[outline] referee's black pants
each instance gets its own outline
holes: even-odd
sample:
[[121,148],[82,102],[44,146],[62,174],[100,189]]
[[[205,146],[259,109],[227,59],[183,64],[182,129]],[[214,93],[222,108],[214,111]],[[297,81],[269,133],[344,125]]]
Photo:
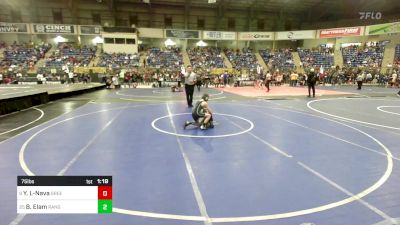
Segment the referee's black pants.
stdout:
[[357,90],[361,90],[363,81],[357,81],[358,88],[357,89]]
[[309,82],[308,85],[308,97],[311,97],[311,89],[312,91],[313,96],[312,94],[312,96],[315,97],[315,82]]
[[194,86],[196,85],[193,85],[185,84],[185,88],[186,96],[188,107],[191,107],[192,105],[193,100]]
[[266,86],[268,93],[270,90],[270,84],[271,80],[267,80],[265,83],[265,87]]

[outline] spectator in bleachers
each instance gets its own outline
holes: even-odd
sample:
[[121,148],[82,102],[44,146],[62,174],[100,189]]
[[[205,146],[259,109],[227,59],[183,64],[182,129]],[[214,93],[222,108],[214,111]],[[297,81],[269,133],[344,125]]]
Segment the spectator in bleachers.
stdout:
[[108,53],[103,53],[100,58],[100,60],[97,65],[97,66],[102,67],[114,68],[129,67],[133,66],[134,67],[138,67],[139,65],[139,58],[140,58],[139,54],[135,54],[117,53],[110,54]]
[[306,49],[298,48],[297,50],[304,68],[313,67],[318,67],[329,68],[333,66],[334,64],[334,56],[331,48],[319,47],[321,48],[315,48],[311,50],[310,49]]
[[385,46],[379,42],[375,44],[371,44],[370,46],[364,45],[366,46],[355,46],[357,45],[341,48],[344,62],[344,64],[350,66],[355,67],[360,66],[375,67],[380,67],[382,63]]
[[241,70],[242,68],[255,69],[256,69],[258,65],[257,60],[255,55],[250,48],[245,48],[241,51],[237,50],[235,51],[231,49],[225,49],[224,52],[227,57],[232,64],[233,67],[237,70]]
[[49,44],[36,45],[36,46],[32,48],[27,46],[27,44],[20,45],[15,42],[14,44],[8,47],[4,51],[4,59],[0,62],[0,66],[5,66],[11,68],[12,70],[15,68],[28,69],[32,69],[39,59],[44,58],[46,52],[51,48],[51,45]]
[[180,70],[180,69],[183,64],[182,54],[181,53],[179,48],[176,48],[172,47],[167,49],[163,51],[161,49],[157,48],[151,48],[149,51],[147,59],[147,66],[155,68],[168,68],[175,71]]
[[286,71],[294,69],[295,66],[293,60],[291,49],[280,49],[276,51],[264,50],[260,50],[259,52],[264,61],[271,69],[276,70],[278,69],[282,71]]
[[81,48],[77,48],[70,44],[64,43],[60,43],[57,50],[53,52],[53,53],[50,57],[46,59],[46,67],[53,68],[61,69],[61,68],[66,66],[70,68],[81,66],[82,67],[86,67],[90,65],[90,61],[95,57],[96,47],[90,47],[84,46]]
[[205,68],[225,68],[224,63],[220,48],[212,47],[196,47],[198,48],[188,49],[187,51],[191,63],[194,68],[200,67]]
[[395,53],[393,65],[394,68],[400,68],[400,45],[396,45],[395,49]]

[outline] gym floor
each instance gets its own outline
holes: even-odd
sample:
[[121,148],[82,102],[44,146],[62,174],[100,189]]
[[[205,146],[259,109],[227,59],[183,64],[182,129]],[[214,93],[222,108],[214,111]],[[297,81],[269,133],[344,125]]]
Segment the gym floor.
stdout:
[[[319,87],[317,92],[325,94],[316,98],[306,98],[306,88],[290,88],[303,94],[295,96],[283,92],[288,88],[281,89],[272,87],[279,98],[268,98],[268,94],[257,97],[248,97],[219,89],[203,89],[194,93],[197,100],[205,91],[211,95],[210,105],[214,112],[215,128],[204,131],[197,129],[182,130],[185,120],[191,120],[191,110],[187,108],[184,93],[172,93],[167,89],[135,89],[103,90],[57,101],[20,112],[0,117],[0,169],[2,200],[0,207],[1,224],[38,224],[43,225],[100,224],[193,225],[225,223],[231,225],[289,225],[311,224],[320,225],[379,225],[400,223],[400,99],[394,95],[398,90],[366,86],[362,92],[355,92],[353,87]],[[113,215],[16,215],[16,175],[113,175]]]

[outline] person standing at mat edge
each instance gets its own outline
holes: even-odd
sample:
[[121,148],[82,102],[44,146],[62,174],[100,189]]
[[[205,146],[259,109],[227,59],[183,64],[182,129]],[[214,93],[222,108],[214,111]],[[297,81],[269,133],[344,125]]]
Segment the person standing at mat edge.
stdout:
[[357,86],[357,90],[361,90],[362,88],[363,81],[365,78],[365,72],[362,72],[360,71],[356,78],[358,88]]
[[307,77],[308,93],[308,97],[311,97],[311,90],[312,88],[313,96],[314,98],[315,96],[315,85],[317,80],[317,76],[314,71],[314,68],[311,68],[309,73]]
[[270,90],[270,83],[272,79],[272,76],[269,71],[268,71],[265,77],[265,85],[267,89],[266,93],[267,92],[271,91]]
[[188,107],[193,107],[192,103],[193,101],[193,97],[194,89],[196,82],[196,74],[192,71],[192,67],[191,66],[187,66],[187,69],[185,73],[184,71],[185,84],[185,88],[186,96]]

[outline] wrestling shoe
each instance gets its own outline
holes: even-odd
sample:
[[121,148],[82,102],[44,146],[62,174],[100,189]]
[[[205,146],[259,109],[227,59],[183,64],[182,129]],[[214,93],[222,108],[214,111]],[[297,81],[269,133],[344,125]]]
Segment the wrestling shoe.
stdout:
[[184,125],[183,129],[186,129],[187,126],[191,124],[190,123],[189,121],[186,121]]
[[206,130],[207,129],[205,125],[201,125],[200,128],[202,130]]

